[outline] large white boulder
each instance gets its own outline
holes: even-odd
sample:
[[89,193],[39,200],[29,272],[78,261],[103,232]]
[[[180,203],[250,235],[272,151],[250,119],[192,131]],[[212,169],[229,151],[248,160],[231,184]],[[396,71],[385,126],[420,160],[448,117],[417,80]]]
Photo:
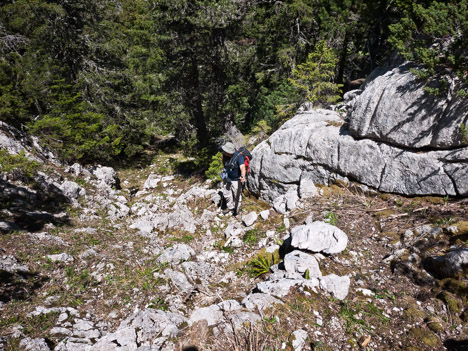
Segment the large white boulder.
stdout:
[[288,121],[267,140],[258,145],[253,151],[253,157],[248,185],[251,192],[275,205],[275,209],[281,213],[287,210],[285,195],[290,191],[306,198],[316,195],[312,184],[328,184],[338,179],[351,179],[381,191],[397,193],[405,195],[435,195],[468,196],[468,174],[467,170],[468,146],[454,150],[419,150],[392,145],[378,140],[355,138],[351,135],[337,112],[325,110],[312,110],[296,116]]
[[335,254],[341,252],[346,248],[348,240],[347,235],[341,230],[335,226],[324,222],[317,221],[312,223],[295,227],[291,231],[291,246],[293,249],[306,250],[314,252],[322,252],[328,254]]
[[[412,148],[429,148],[444,149],[462,146],[462,138],[459,132],[459,125],[466,122],[466,112],[468,108],[468,99],[457,96],[455,87],[458,83],[456,78],[446,76],[450,89],[442,96],[437,96],[425,90],[428,81],[420,79],[409,70],[416,65],[408,62],[367,82],[363,91],[355,100],[354,107],[350,113],[350,131],[353,136],[378,140],[393,145]],[[431,87],[437,87],[431,83]]]

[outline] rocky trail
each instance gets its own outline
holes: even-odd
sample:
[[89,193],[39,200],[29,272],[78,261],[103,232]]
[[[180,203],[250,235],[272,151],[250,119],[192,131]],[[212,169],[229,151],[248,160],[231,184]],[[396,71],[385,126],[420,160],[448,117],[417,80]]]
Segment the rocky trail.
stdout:
[[377,192],[350,182],[338,181],[332,185],[318,187],[306,198],[282,197],[271,205],[246,193],[241,214],[236,217],[218,212],[216,185],[197,176],[179,172],[185,161],[179,155],[159,154],[150,165],[137,169],[114,170],[108,167],[85,168],[77,164],[67,168],[49,166],[34,186],[2,180],[0,275],[0,350],[354,350],[466,350],[468,346],[467,281],[466,277],[468,226],[465,200],[436,197],[405,197]]

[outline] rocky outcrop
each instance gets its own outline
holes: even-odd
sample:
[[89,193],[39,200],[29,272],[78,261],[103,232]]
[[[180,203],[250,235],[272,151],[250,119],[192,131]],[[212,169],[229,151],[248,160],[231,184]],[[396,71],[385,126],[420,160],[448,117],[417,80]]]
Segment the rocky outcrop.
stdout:
[[458,275],[462,274],[466,271],[468,271],[468,249],[456,249],[442,256],[430,257],[426,258],[423,263],[425,268],[435,276],[441,279],[455,277]]
[[[405,148],[418,148],[451,149],[462,146],[462,138],[460,134],[460,124],[468,121],[468,99],[458,97],[454,90],[457,85],[457,80],[448,76],[444,77],[448,82],[448,92],[442,96],[436,96],[425,90],[427,82],[418,78],[409,70],[416,67],[411,63],[405,63],[367,82],[362,93],[355,100],[354,107],[350,112],[350,134],[357,138],[366,138],[384,142],[388,144]],[[429,82],[429,87],[437,89],[440,80],[435,85]]]
[[11,154],[18,154],[22,152],[30,159],[41,163],[46,160],[56,165],[60,165],[60,164],[53,153],[39,145],[39,141],[37,137],[32,137],[14,127],[9,125],[4,122],[0,121],[0,148],[5,150]]
[[406,195],[433,195],[468,196],[468,147],[461,147],[461,140],[458,132],[460,123],[466,122],[467,101],[454,96],[449,99],[439,99],[427,94],[406,66],[402,66],[374,79],[365,86],[365,90],[357,94],[348,94],[349,124],[338,112],[327,110],[314,110],[304,111],[288,121],[267,140],[258,145],[253,151],[249,188],[253,193],[274,204],[275,209],[281,213],[295,208],[294,194],[306,198],[316,193],[311,184],[328,184],[336,180],[356,181],[381,191]]
[[273,272],[265,281],[258,283],[255,291],[276,297],[281,298],[289,294],[291,288],[296,287],[300,289],[306,289],[317,292],[317,289],[327,292],[335,298],[341,300],[345,299],[348,294],[350,284],[350,280],[349,276],[340,276],[333,274],[322,276],[318,261],[325,257],[320,253],[331,254],[336,254],[346,249],[348,239],[346,234],[339,229],[329,224],[322,222],[313,222],[313,223],[295,227],[291,231],[291,236],[284,241],[280,252],[289,252],[284,255],[284,259],[281,264],[270,267]]

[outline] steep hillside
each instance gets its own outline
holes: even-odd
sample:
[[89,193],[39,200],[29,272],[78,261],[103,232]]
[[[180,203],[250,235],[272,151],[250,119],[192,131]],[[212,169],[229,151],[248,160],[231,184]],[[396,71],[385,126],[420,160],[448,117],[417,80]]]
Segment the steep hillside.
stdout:
[[2,179],[1,286],[0,349],[13,350],[261,350],[415,349],[460,350],[467,345],[467,287],[466,274],[468,225],[465,200],[436,197],[408,198],[366,190],[356,184],[343,182],[311,188],[308,199],[294,199],[294,209],[287,198],[273,206],[251,196],[246,196],[241,213],[237,218],[221,214],[212,200],[216,198],[216,185],[186,173],[190,161],[177,154],[159,154],[149,165],[138,169],[84,168],[78,165],[65,167],[40,160],[42,173],[31,182],[10,177]]

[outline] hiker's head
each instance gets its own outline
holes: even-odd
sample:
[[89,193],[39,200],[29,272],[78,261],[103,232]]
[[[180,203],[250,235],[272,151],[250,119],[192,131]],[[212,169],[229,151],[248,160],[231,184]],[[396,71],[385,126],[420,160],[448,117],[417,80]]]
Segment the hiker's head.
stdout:
[[233,155],[235,152],[235,146],[230,142],[226,142],[221,148],[222,152],[229,155]]

